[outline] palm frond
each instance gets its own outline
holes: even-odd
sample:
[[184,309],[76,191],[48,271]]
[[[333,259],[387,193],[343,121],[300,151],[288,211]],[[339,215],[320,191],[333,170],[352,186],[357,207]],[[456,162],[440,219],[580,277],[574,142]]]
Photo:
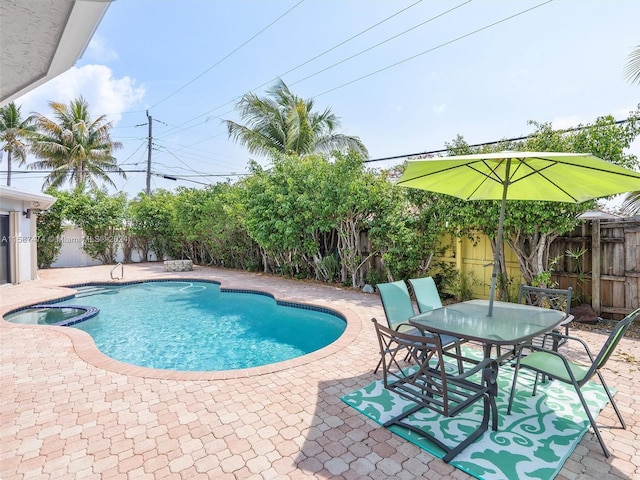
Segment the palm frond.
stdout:
[[640,191],[634,191],[627,194],[621,206],[621,212],[626,215],[632,216],[636,215],[640,215]]
[[625,66],[624,71],[625,78],[631,82],[632,84],[636,84],[640,85],[640,45],[638,45],[630,54],[627,62]]
[[339,125],[339,120],[328,108],[320,113],[313,111],[314,99],[305,100],[295,95],[280,78],[267,92],[268,96],[264,98],[259,97],[253,93],[246,93],[237,104],[236,108],[244,124],[229,120],[226,121],[228,136],[248,149],[250,153],[271,156],[276,152],[282,154],[304,156],[317,152],[328,152],[353,148],[365,156],[369,155],[358,137],[337,136],[333,133]]

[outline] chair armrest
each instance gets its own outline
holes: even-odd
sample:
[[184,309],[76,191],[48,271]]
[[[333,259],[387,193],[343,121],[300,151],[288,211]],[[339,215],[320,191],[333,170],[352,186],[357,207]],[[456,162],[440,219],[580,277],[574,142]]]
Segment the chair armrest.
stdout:
[[[554,330],[555,331],[549,332],[544,334],[545,340],[548,336],[553,340],[555,345],[562,339],[569,341],[576,341],[580,343],[584,347],[585,351],[591,360],[592,362],[594,358],[586,342],[580,338],[568,335],[566,335]],[[536,347],[531,345],[527,345],[527,347],[533,350],[552,351],[546,348]],[[544,345],[544,339],[543,342]]]
[[[567,360],[565,356],[555,350],[536,346],[532,345],[527,345],[527,348],[532,352],[537,351],[552,354],[559,357],[567,364]],[[569,340],[574,340],[579,342],[584,347],[585,351],[589,358],[592,363],[594,358],[587,344],[581,339],[574,337],[569,337],[564,335],[560,335],[560,336]]]
[[569,323],[574,320],[574,316],[570,314],[568,314],[564,320],[559,324],[561,325],[565,325]]

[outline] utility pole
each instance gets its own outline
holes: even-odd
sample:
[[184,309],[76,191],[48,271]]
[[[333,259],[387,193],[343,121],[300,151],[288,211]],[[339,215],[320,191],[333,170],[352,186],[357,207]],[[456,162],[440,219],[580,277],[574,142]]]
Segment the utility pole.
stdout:
[[146,195],[150,197],[151,189],[151,169],[152,147],[152,118],[149,113],[147,109],[146,113],[148,121],[148,155],[146,175]]

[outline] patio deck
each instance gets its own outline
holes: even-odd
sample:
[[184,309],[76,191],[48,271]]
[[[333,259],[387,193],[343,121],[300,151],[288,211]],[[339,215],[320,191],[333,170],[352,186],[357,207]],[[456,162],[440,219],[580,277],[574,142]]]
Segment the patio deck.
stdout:
[[[136,479],[305,479],[472,478],[360,415],[339,398],[381,376],[372,373],[379,356],[371,317],[385,318],[379,297],[333,286],[287,280],[263,275],[201,267],[179,274],[164,272],[161,263],[124,265],[125,281],[162,278],[198,278],[219,280],[225,287],[270,291],[279,299],[315,304],[339,310],[348,317],[349,328],[336,345],[297,360],[268,368],[199,375],[135,368],[112,360],[97,352],[85,332],[59,327],[19,326],[0,321],[2,357],[1,374],[1,455],[0,478],[5,480],[29,478]],[[556,479],[640,479],[640,340],[623,339],[603,374],[617,391],[616,399],[627,423],[627,430],[618,429],[614,412],[608,405],[598,418],[602,434],[613,456],[606,460],[594,435],[589,430]],[[0,312],[69,294],[62,286],[76,283],[108,281],[112,266],[42,270],[39,280],[16,286],[0,286]],[[598,348],[605,339],[601,333],[572,331]]]

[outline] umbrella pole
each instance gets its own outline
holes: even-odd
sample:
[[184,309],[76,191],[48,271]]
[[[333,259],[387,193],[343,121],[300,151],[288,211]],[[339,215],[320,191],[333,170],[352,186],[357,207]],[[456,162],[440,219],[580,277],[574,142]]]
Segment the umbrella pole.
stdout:
[[496,240],[496,245],[491,283],[488,316],[492,316],[493,307],[497,278],[498,268],[500,256],[500,252],[502,244],[503,228],[506,206],[507,193],[509,185],[510,164],[511,160],[508,158],[505,171],[505,178],[503,184],[503,192],[499,218],[498,230]]

